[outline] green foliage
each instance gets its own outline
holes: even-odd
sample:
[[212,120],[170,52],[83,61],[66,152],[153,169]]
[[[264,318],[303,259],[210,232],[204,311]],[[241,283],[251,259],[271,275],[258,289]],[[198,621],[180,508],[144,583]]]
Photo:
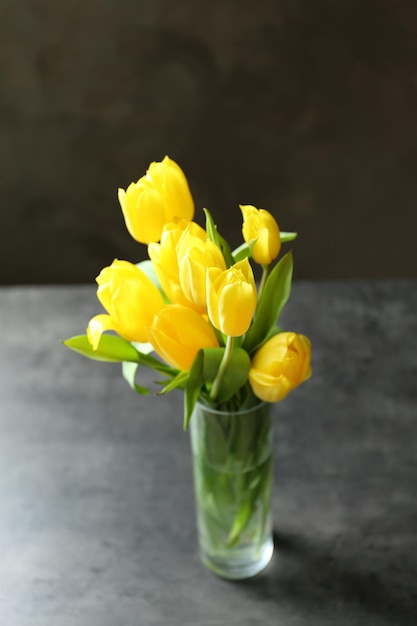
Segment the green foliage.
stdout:
[[269,405],[258,404],[246,416],[241,413],[210,413],[210,409],[199,404],[195,410],[192,438],[196,501],[201,527],[203,528],[205,548],[208,553],[226,556],[233,547],[237,546],[242,539],[246,542],[253,541],[255,550],[260,548],[264,539],[270,508],[272,469],[272,417]]
[[282,243],[284,243],[292,241],[296,239],[298,235],[298,233],[294,232],[289,232],[281,231],[280,234],[280,239]]
[[251,258],[252,254],[253,245],[256,241],[256,239],[252,239],[249,243],[244,243],[234,250],[232,254],[235,263],[239,262],[243,260],[248,257]]
[[206,217],[206,230],[208,238],[212,240],[222,252],[226,263],[227,267],[229,267],[235,263],[235,261],[232,255],[231,250],[229,245],[226,241],[219,233],[212,217],[210,213],[207,209],[203,209]]
[[184,430],[187,430],[195,405],[199,397],[203,383],[204,354],[204,350],[199,350],[195,358],[187,379],[185,387],[184,402]]
[[[194,361],[187,380],[185,388],[184,423],[184,429],[186,430],[190,421],[194,407],[204,387],[208,393],[215,379],[222,361],[225,350],[224,348],[206,348],[199,351]],[[227,365],[222,376],[215,400],[217,406],[229,401],[245,384],[248,378],[250,367],[250,358],[247,352],[241,348],[235,348]]]
[[188,372],[181,371],[170,380],[166,381],[161,381],[164,385],[163,389],[156,395],[163,395],[177,388],[184,388],[188,377]]
[[279,316],[281,311],[290,296],[293,266],[292,254],[290,251],[276,264],[267,278],[258,303],[256,315],[250,328],[247,333],[242,347],[250,354],[251,354],[264,342],[278,322]]
[[84,356],[93,360],[109,362],[121,362],[125,361],[134,362],[138,362],[140,358],[140,354],[131,343],[117,336],[102,334],[97,350],[94,350],[88,339],[87,335],[81,335],[75,336],[63,341],[64,345],[74,351]]
[[135,378],[137,370],[139,366],[139,363],[127,362],[122,362],[122,372],[123,376],[130,386],[136,392],[141,395],[149,395],[150,392],[148,388],[140,386],[135,382]]

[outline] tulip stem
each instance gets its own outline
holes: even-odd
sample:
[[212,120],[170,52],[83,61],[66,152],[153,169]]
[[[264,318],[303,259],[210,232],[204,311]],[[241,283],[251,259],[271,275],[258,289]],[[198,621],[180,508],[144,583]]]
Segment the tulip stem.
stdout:
[[271,265],[269,264],[267,265],[262,265],[263,270],[258,294],[258,303],[260,299],[265,286],[266,282],[271,270]]
[[222,359],[220,363],[218,371],[213,383],[213,385],[210,394],[210,399],[214,402],[218,394],[221,382],[223,377],[231,358],[233,350],[234,341],[234,337],[227,336],[226,344]]

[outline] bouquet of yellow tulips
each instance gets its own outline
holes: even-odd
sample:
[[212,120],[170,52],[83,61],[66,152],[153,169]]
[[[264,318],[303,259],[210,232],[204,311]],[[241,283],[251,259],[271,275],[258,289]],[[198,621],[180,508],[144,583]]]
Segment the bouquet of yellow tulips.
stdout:
[[[148,246],[149,260],[136,264],[117,259],[99,273],[97,296],[106,311],[90,319],[86,334],[70,338],[64,342],[66,346],[92,359],[122,362],[124,377],[138,393],[147,394],[150,390],[136,383],[137,369],[151,367],[162,375],[160,395],[178,388],[184,390],[184,426],[187,427],[197,400],[220,409],[242,409],[261,401],[274,402],[282,400],[291,390],[311,376],[311,346],[307,337],[291,332],[285,332],[277,326],[279,315],[290,294],[292,274],[292,253],[288,253],[276,262],[282,243],[295,239],[297,233],[281,232],[275,219],[268,211],[248,205],[240,206],[243,217],[243,244],[233,252],[219,232],[209,211],[205,210],[205,229],[193,221],[194,204],[187,180],[181,168],[167,156],[162,161],[151,163],[145,175],[126,189],[119,189],[118,196],[127,228],[134,239]],[[257,289],[250,259],[262,267],[262,278]]]
[[[191,436],[200,548],[203,561],[213,570],[228,578],[242,578],[259,572],[271,558],[273,549],[271,520],[272,448],[270,404],[281,400],[311,375],[311,347],[308,337],[278,328],[279,315],[290,294],[292,275],[292,256],[290,251],[277,261],[283,243],[294,239],[297,233],[281,232],[275,219],[268,211],[249,205],[241,206],[243,243],[233,252],[219,232],[209,211],[205,209],[205,229],[194,221],[194,202],[184,173],[174,161],[166,156],[162,161],[152,163],[144,176],[124,190],[119,188],[119,199],[127,229],[135,240],[148,246],[149,259],[137,264],[117,259],[99,273],[97,296],[106,311],[93,317],[88,324],[87,333],[66,340],[65,345],[91,359],[121,362],[123,375],[135,391],[144,395],[151,391],[136,382],[142,367],[152,368],[161,375],[159,396],[180,388],[184,393],[184,429],[188,427],[191,417]],[[262,277],[257,288],[251,262],[262,266]]]

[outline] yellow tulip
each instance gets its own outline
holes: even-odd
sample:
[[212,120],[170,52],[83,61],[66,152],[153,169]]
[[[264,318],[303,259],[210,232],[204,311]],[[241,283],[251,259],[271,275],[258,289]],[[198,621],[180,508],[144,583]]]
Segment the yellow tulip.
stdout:
[[189,371],[199,349],[207,347],[218,347],[218,342],[212,326],[196,311],[183,305],[173,304],[164,307],[157,313],[148,331],[148,338],[156,353],[160,356],[170,365],[180,370]]
[[281,246],[279,227],[274,217],[268,211],[249,205],[239,205],[243,215],[243,222],[242,231],[245,242],[249,243],[254,240],[252,251],[252,255],[255,262],[264,265],[268,265],[278,256]]
[[222,253],[218,247],[214,242],[207,238],[204,231],[204,238],[187,228],[181,237],[178,247],[179,279],[182,290],[188,300],[204,311],[206,310],[206,276],[207,268],[212,267],[216,267],[223,271],[226,270],[226,264]]
[[196,223],[181,219],[165,225],[162,232],[160,243],[151,243],[148,247],[148,253],[156,272],[158,279],[163,290],[171,302],[191,306],[196,309],[187,298],[182,289],[180,282],[179,271],[178,250],[182,237],[185,232],[203,241],[206,239],[206,234],[203,228]]
[[283,332],[276,335],[259,348],[253,357],[249,377],[250,384],[255,395],[260,399],[267,402],[276,402],[285,398],[289,392],[311,376],[311,343],[307,337],[291,332]]
[[98,284],[97,297],[109,314],[100,314],[92,318],[88,325],[87,332],[88,338],[94,349],[97,349],[102,333],[107,330],[114,330],[122,337],[130,341],[147,342],[147,327],[152,323],[154,315],[165,305],[161,293],[149,278],[136,266],[126,261],[122,261],[115,259],[111,266],[104,268],[96,279]]
[[175,222],[170,222],[163,227],[160,243],[150,243],[148,246],[148,255],[151,260],[161,286],[170,301],[184,304],[186,301],[185,297],[182,293],[179,283],[179,272],[177,256],[177,244],[188,222],[185,220],[178,220]]
[[192,220],[194,213],[194,204],[186,178],[181,168],[167,156],[160,162],[151,163],[145,175],[135,183],[131,183],[126,190],[118,189],[118,196],[127,228],[132,237],[139,242],[144,243],[156,242],[160,241],[163,226],[177,217]]
[[207,284],[206,288],[207,300],[207,310],[209,318],[214,327],[229,336],[241,336],[248,330],[255,310],[257,297],[254,276],[249,262],[246,258],[224,271],[216,267],[207,269]]

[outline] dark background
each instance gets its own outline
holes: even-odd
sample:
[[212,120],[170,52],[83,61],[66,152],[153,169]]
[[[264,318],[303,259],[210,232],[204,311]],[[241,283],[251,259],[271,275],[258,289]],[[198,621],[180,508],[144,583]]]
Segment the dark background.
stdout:
[[102,267],[117,257],[135,261],[145,257],[146,249],[132,240],[126,231],[117,199],[117,188],[141,177],[149,163],[168,154],[185,169],[196,203],[198,221],[202,222],[202,206],[209,207],[232,246],[240,243],[240,202],[269,209],[277,218],[282,229],[300,231],[294,247],[296,278],[372,278],[417,276],[416,236],[417,232],[417,3],[412,0],[123,0],[0,0],[0,167],[1,213],[0,284],[91,282]]

